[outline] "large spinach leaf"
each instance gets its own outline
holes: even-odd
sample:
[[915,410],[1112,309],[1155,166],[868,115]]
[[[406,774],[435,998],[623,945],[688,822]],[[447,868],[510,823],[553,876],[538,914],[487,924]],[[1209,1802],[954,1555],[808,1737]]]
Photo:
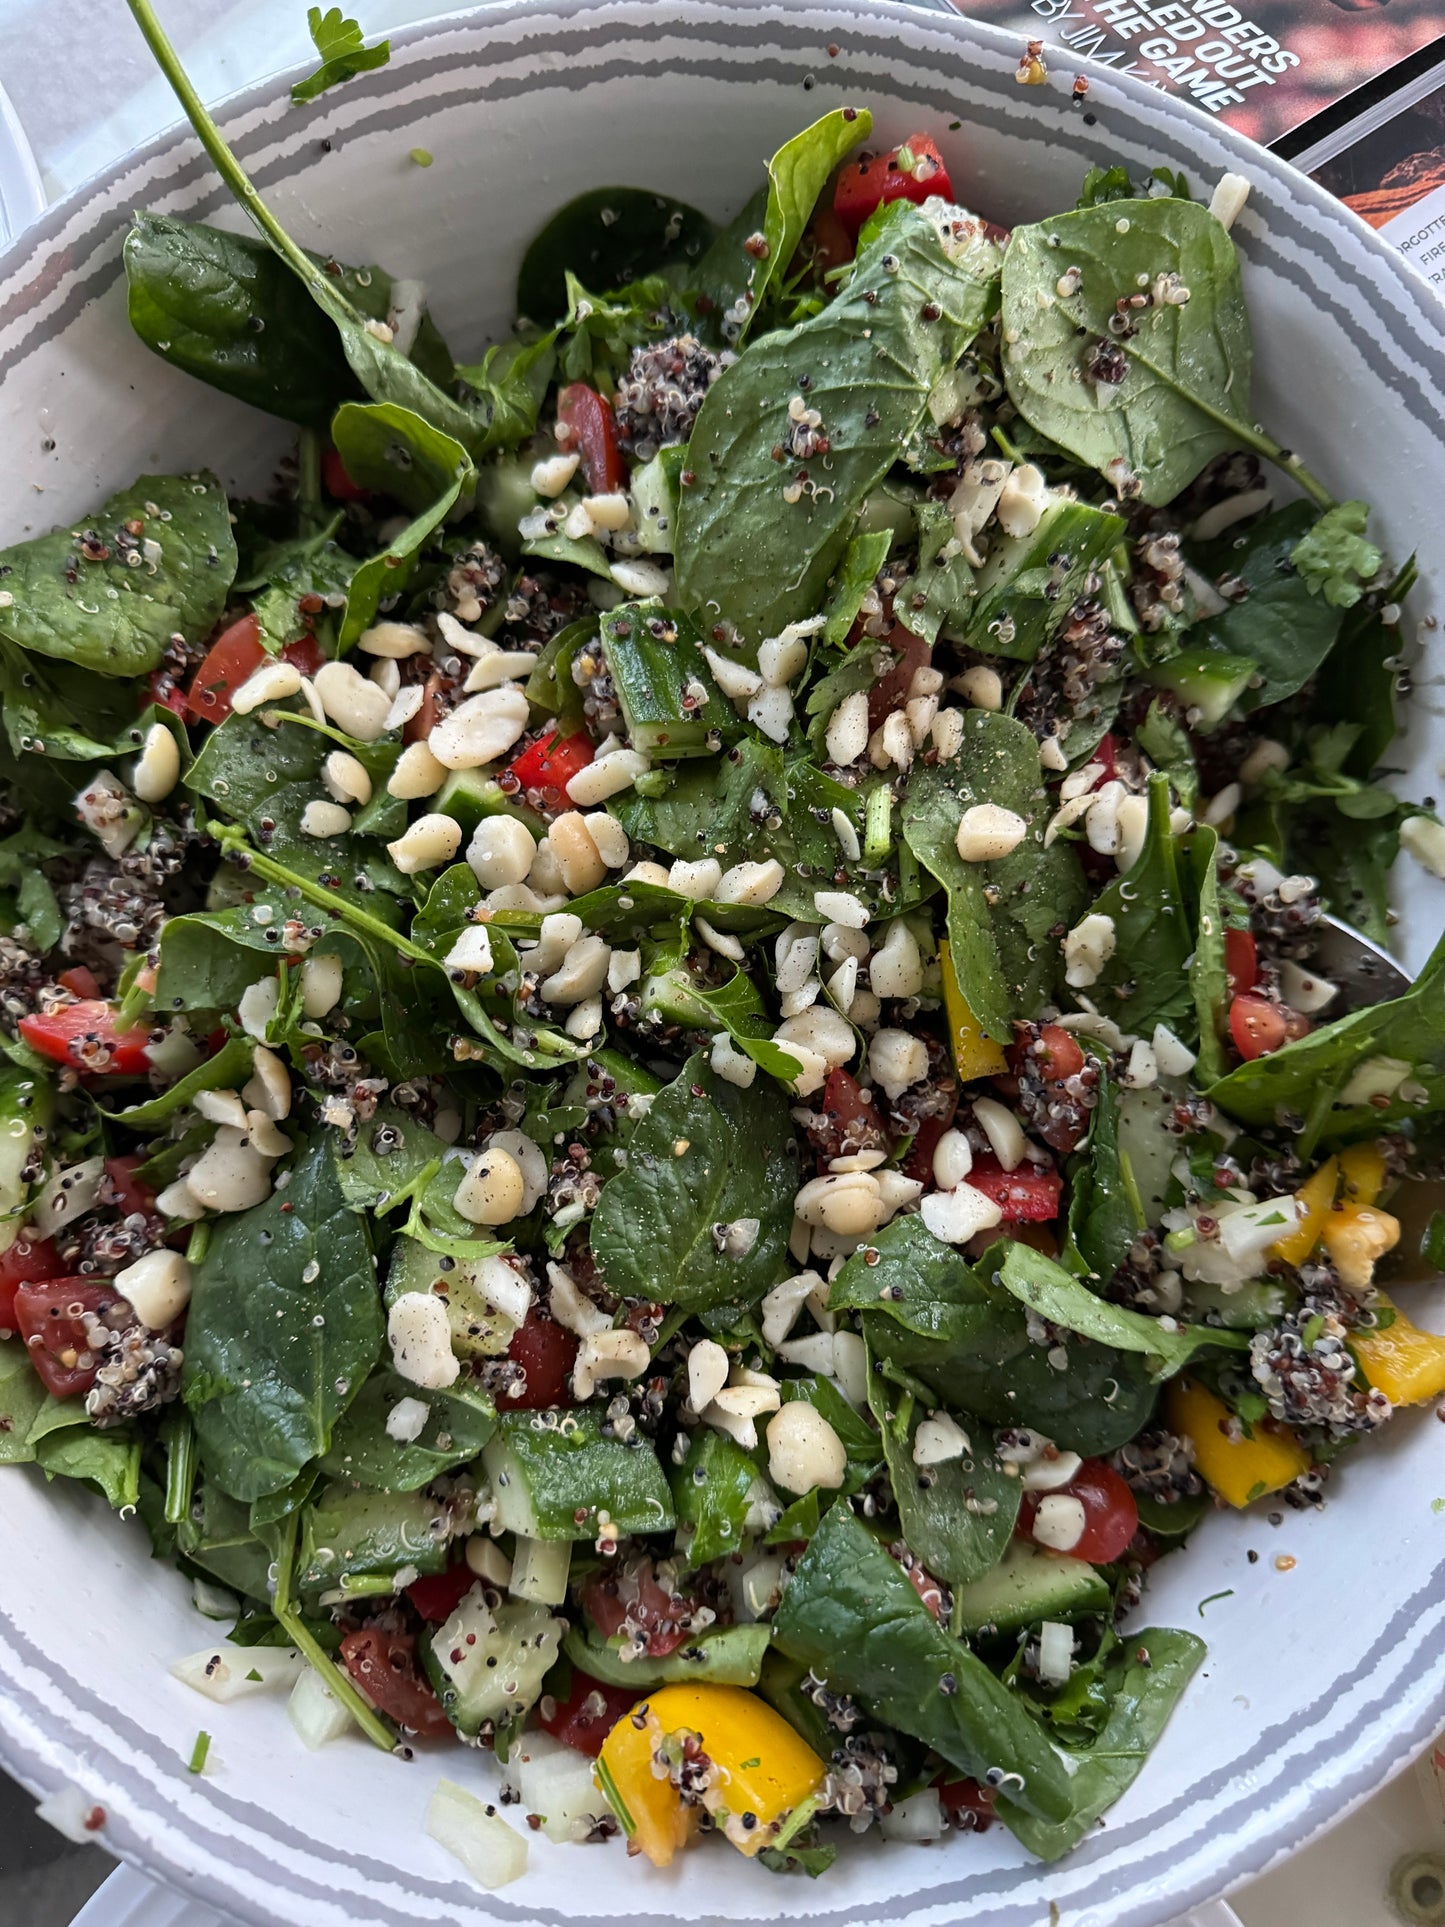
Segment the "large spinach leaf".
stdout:
[[[43,662],[7,644],[0,644],[0,680],[5,734],[15,754],[41,756],[62,761],[107,761],[139,751],[153,715],[137,718],[134,691],[129,683],[95,675],[94,670],[64,661]],[[179,737],[184,735],[183,725],[165,710]]]
[[[1004,374],[1012,400],[1030,424],[1118,486],[1132,474],[1146,503],[1169,503],[1215,455],[1251,440],[1251,338],[1234,245],[1222,224],[1198,204],[1163,198],[1118,202],[1069,212],[1013,230],[1003,267]],[[1188,295],[1183,303],[1157,298],[1131,316],[1134,333],[1115,336],[1116,304],[1157,287],[1170,275]],[[1122,381],[1095,380],[1087,371],[1106,342],[1128,357]]]
[[1069,1263],[1099,1285],[1106,1285],[1144,1226],[1132,1178],[1119,1147],[1118,1086],[1102,1064],[1087,1142],[1070,1167]]
[[1056,1824],[1068,1818],[1072,1803],[1064,1764],[1019,1701],[972,1652],[939,1624],[902,1570],[846,1505],[835,1505],[822,1521],[786,1590],[773,1622],[775,1643],[792,1658],[809,1666],[833,1688],[857,1696],[875,1717],[919,1739],[967,1775],[982,1780],[992,1768],[1017,1777],[1010,1784],[1012,1798],[1029,1813]]
[[0,1339],[0,1464],[30,1462],[35,1456],[30,1440],[31,1426],[48,1398],[46,1391],[31,1366],[24,1342],[18,1338]]
[[704,1427],[695,1433],[681,1435],[689,1444],[688,1454],[679,1464],[674,1453],[668,1474],[679,1531],[679,1543],[692,1570],[741,1550],[751,1491],[759,1478],[753,1460],[736,1443],[723,1434]]
[[[1073,923],[1087,897],[1076,856],[1064,841],[1043,847],[1048,798],[1041,779],[1037,742],[1026,726],[1003,714],[977,709],[966,712],[963,745],[951,761],[914,766],[903,808],[903,834],[916,859],[947,888],[950,956],[965,1000],[986,1035],[1002,1041],[1011,1040],[1013,1017],[1030,1013],[1053,994],[1061,975],[1061,949],[1053,930]],[[968,863],[958,854],[956,832],[965,810],[982,803],[997,803],[1018,813],[1029,825],[1027,835],[1008,856],[986,863]]]
[[767,197],[762,229],[766,251],[755,263],[747,288],[749,306],[738,336],[741,343],[771,292],[782,285],[823,188],[841,160],[871,133],[872,115],[866,110],[838,110],[829,113],[784,144],[769,160]]
[[105,677],[140,677],[156,667],[174,633],[198,642],[209,633],[225,607],[238,561],[225,492],[214,475],[205,472],[192,477],[144,476],[106,501],[90,518],[0,551],[0,637],[29,652],[66,661]]
[[[898,458],[925,418],[928,393],[976,334],[993,305],[996,287],[948,261],[933,225],[915,208],[896,202],[895,217],[863,253],[847,289],[819,314],[788,331],[762,337],[710,388],[687,449],[691,485],[681,490],[676,551],[677,583],[681,601],[697,610],[721,612],[753,646],[818,608],[864,497]],[[797,440],[789,407],[806,377],[806,406],[819,412],[829,446],[827,470],[815,464],[797,500],[784,499],[798,464],[773,458]]]
[[1104,1669],[1104,1689],[1112,1695],[1103,1728],[1088,1746],[1069,1751],[1074,1770],[1069,1781],[1070,1813],[1063,1820],[1047,1821],[1022,1811],[1009,1793],[999,1799],[997,1813],[1029,1850],[1050,1862],[1061,1857],[1086,1837],[1101,1816],[1133,1783],[1178,1701],[1206,1654],[1205,1643],[1190,1633],[1170,1628],[1150,1628],[1129,1634]]
[[[419,1394],[415,1385],[387,1367],[373,1374],[337,1422],[320,1470],[328,1476],[391,1492],[413,1492],[450,1469],[476,1458],[496,1430],[496,1417],[491,1398],[463,1377],[450,1389]],[[385,1428],[389,1412],[404,1399],[420,1397],[428,1410],[423,1429],[414,1440],[395,1440]]]
[[977,1580],[1003,1557],[1012,1537],[1022,1497],[1019,1477],[1004,1474],[986,1429],[976,1425],[969,1431],[970,1451],[961,1459],[920,1467],[913,1460],[913,1440],[926,1412],[916,1409],[915,1401],[870,1369],[868,1384],[869,1404],[878,1425],[905,1541],[930,1572],[954,1586]]
[[516,312],[538,325],[546,325],[566,314],[568,305],[567,273],[606,293],[660,270],[683,283],[715,236],[714,223],[688,204],[650,190],[626,187],[594,188],[568,202],[549,220],[529,244],[519,271],[516,290]]
[[[627,1165],[603,1186],[592,1226],[592,1249],[612,1291],[698,1312],[730,1303],[753,1304],[782,1276],[798,1178],[793,1132],[786,1097],[771,1084],[758,1083],[746,1091],[717,1078],[700,1052],[658,1096],[631,1136]],[[724,1250],[723,1229],[739,1220],[756,1220],[757,1235],[742,1256]]]
[[195,1424],[202,1463],[208,1475],[231,1497],[247,1501],[280,1491],[330,1446],[334,1425],[360,1390],[378,1355],[384,1327],[373,1259],[363,1219],[349,1210],[336,1175],[330,1145],[322,1139],[300,1153],[289,1171],[289,1181],[260,1206],[217,1222],[195,1274],[188,1320],[183,1390]]
[[1293,551],[1317,520],[1317,512],[1308,502],[1296,502],[1259,520],[1243,537],[1213,545],[1205,563],[1211,573],[1231,576],[1244,584],[1246,593],[1236,599],[1233,592],[1227,609],[1206,619],[1191,632],[1191,639],[1202,630],[1211,648],[1253,660],[1260,668],[1262,682],[1245,690],[1239,706],[1247,712],[1292,696],[1314,675],[1333,647],[1341,627],[1341,610],[1315,591],[1292,563]]
[[1168,778],[1157,773],[1149,779],[1147,832],[1140,854],[1129,870],[1109,883],[1093,904],[1092,910],[1113,920],[1116,947],[1088,993],[1090,999],[1126,1024],[1131,1032],[1147,1035],[1158,1022],[1192,1031],[1193,1001],[1187,963],[1195,945],[1189,907],[1180,872],[1181,841],[1171,832]]

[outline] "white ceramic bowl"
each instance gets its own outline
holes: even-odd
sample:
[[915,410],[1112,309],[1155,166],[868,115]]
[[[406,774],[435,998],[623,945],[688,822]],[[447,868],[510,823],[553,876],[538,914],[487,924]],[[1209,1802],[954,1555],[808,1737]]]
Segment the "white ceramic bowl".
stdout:
[[[1165,1561],[1148,1600],[1151,1615],[1207,1634],[1212,1654],[1134,1789],[1074,1857],[1051,1869],[1029,1860],[1001,1829],[931,1849],[866,1843],[817,1884],[783,1883],[717,1845],[658,1875],[610,1849],[555,1849],[537,1837],[525,1881],[488,1899],[421,1832],[437,1756],[403,1767],[356,1738],[312,1757],[294,1740],[280,1705],[259,1700],[219,1712],[167,1677],[167,1662],[207,1638],[179,1580],[147,1559],[145,1541],[75,1493],[13,1472],[0,1476],[0,1723],[7,1762],[37,1789],[76,1779],[106,1808],[111,1847],[244,1920],[306,1926],[770,1919],[782,1913],[830,1923],[987,1922],[990,1927],[1149,1927],[1273,1860],[1371,1790],[1437,1725],[1445,1677],[1445,1591],[1434,1580],[1445,1537],[1440,1427],[1430,1411],[1406,1417],[1347,1467],[1322,1515],[1211,1517],[1184,1558]],[[724,0],[615,4],[500,4],[396,36],[391,66],[299,111],[273,81],[234,102],[225,122],[260,186],[302,240],[427,279],[450,341],[467,359],[507,322],[519,250],[544,216],[579,189],[612,182],[655,186],[730,216],[778,142],[832,105],[866,102],[886,143],[924,125],[938,133],[962,198],[1003,221],[1070,206],[1089,162],[1170,163],[1200,185],[1233,168],[1255,184],[1237,229],[1258,341],[1257,410],[1342,495],[1368,497],[1397,556],[1420,548],[1424,580],[1412,613],[1426,615],[1437,593],[1445,478],[1445,348],[1436,298],[1377,237],[1301,176],[1196,112],[1097,68],[1085,113],[1070,105],[1071,74],[1055,72],[1047,88],[1018,88],[1014,37],[905,7],[843,0],[825,8]],[[119,245],[134,206],[236,222],[235,212],[188,131],[134,153],[47,216],[0,265],[0,356],[7,448],[0,470],[0,528],[6,539],[78,514],[139,471],[208,463],[241,485],[263,484],[283,436],[274,424],[168,370],[131,340],[125,320]],[[1443,742],[1430,681],[1418,689],[1406,755],[1417,792],[1435,788]],[[1417,967],[1442,921],[1442,892],[1415,874],[1407,884],[1401,948]],[[199,1725],[215,1734],[208,1774],[194,1779],[184,1765]],[[481,1785],[481,1759],[452,1752],[444,1770]],[[436,156],[425,172],[407,158],[420,145]]]

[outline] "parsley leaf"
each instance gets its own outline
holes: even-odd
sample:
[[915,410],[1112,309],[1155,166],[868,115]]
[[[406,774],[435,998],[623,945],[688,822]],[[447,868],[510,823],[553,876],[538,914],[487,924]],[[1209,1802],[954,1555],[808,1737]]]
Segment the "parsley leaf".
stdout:
[[313,6],[308,9],[308,29],[323,64],[314,73],[292,86],[292,102],[302,103],[312,100],[331,87],[362,72],[383,67],[390,59],[390,41],[384,40],[371,47],[365,47],[361,28],[355,20],[347,18],[339,7],[332,7],[323,15],[321,8]]
[[1336,608],[1351,608],[1360,600],[1365,584],[1378,572],[1382,562],[1381,552],[1365,537],[1369,511],[1367,503],[1357,500],[1341,503],[1324,513],[1292,552],[1293,565],[1313,593],[1322,594],[1326,602]]

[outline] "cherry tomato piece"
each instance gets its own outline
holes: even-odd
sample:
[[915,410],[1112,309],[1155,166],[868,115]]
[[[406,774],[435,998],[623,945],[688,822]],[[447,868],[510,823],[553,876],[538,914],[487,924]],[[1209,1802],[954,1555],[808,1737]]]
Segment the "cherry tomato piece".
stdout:
[[836,184],[833,208],[846,231],[855,238],[865,221],[881,205],[901,198],[920,204],[934,195],[952,202],[954,194],[945,163],[933,138],[926,134],[914,134],[893,152],[843,164]]
[[578,1338],[534,1307],[508,1347],[507,1358],[521,1366],[525,1375],[521,1390],[497,1395],[495,1402],[498,1410],[534,1410],[574,1404],[570,1381],[578,1349]]
[[966,1181],[999,1205],[1005,1223],[1048,1222],[1058,1217],[1062,1187],[1061,1173],[1025,1164],[1008,1173],[993,1156],[977,1156]]
[[82,965],[71,967],[60,973],[56,981],[63,988],[82,1000],[97,1000],[101,995],[99,985],[93,973],[88,967]]
[[1286,1012],[1266,998],[1251,991],[1233,997],[1229,1012],[1229,1027],[1233,1041],[1243,1059],[1250,1061],[1277,1050],[1287,1041],[1288,1023]]
[[914,675],[918,669],[930,666],[931,646],[923,639],[913,635],[900,625],[894,629],[888,639],[890,647],[898,653],[894,666],[872,685],[868,693],[870,730],[878,728],[891,713],[905,705]]
[[[182,718],[186,717],[188,706],[187,694],[168,669],[159,668],[150,672],[146,686],[148,699],[157,706],[167,708]],[[139,706],[143,709],[146,705],[144,698]]]
[[555,729],[538,737],[514,758],[508,767],[510,774],[516,777],[524,791],[540,793],[550,807],[569,808],[565,787],[577,773],[594,760],[594,744],[584,730],[564,738]]
[[696,1602],[684,1595],[670,1592],[656,1578],[652,1560],[644,1555],[596,1574],[585,1586],[582,1593],[582,1607],[605,1640],[624,1631],[644,1634],[647,1656],[665,1657],[687,1641],[689,1630],[684,1621],[690,1621]]
[[13,1331],[16,1327],[14,1308],[18,1288],[63,1277],[66,1273],[66,1266],[52,1240],[40,1238],[29,1226],[21,1228],[14,1240],[0,1255],[0,1332]]
[[374,492],[358,484],[349,475],[339,451],[334,448],[327,448],[321,454],[321,475],[323,488],[333,500],[344,502],[355,502],[369,500]]
[[831,206],[821,205],[814,211],[805,246],[816,272],[822,275],[852,260],[855,252],[854,239]]
[[597,1757],[611,1728],[631,1710],[641,1696],[636,1689],[606,1684],[598,1681],[579,1668],[573,1667],[570,1691],[565,1701],[545,1695],[540,1703],[538,1718],[542,1729],[564,1744],[592,1758]]
[[227,626],[211,647],[196,672],[187,695],[187,709],[194,720],[218,723],[230,715],[233,694],[264,661],[266,653],[261,641],[259,619],[249,612]]
[[982,1831],[992,1824],[995,1817],[996,1796],[993,1790],[972,1779],[936,1782],[941,1805],[950,1814],[968,1814],[972,1816],[972,1831]]
[[439,1623],[448,1619],[460,1601],[476,1582],[476,1576],[464,1561],[452,1566],[443,1573],[423,1576],[404,1589],[407,1597],[422,1618],[430,1622]]
[[1233,998],[1253,990],[1258,980],[1257,950],[1254,936],[1247,930],[1231,928],[1224,932],[1224,953],[1229,995]]
[[[1086,1459],[1060,1495],[1077,1499],[1084,1509],[1085,1523],[1082,1535],[1072,1547],[1067,1548],[1070,1555],[1096,1565],[1107,1565],[1119,1559],[1129,1547],[1139,1527],[1137,1506],[1132,1491],[1120,1475],[1101,1459]],[[1026,1493],[1019,1511],[1019,1535],[1031,1539],[1033,1524],[1044,1493]]]
[[418,1671],[414,1636],[404,1633],[388,1633],[376,1628],[365,1628],[343,1636],[339,1655],[353,1681],[380,1712],[423,1737],[444,1737],[454,1731],[431,1687]]
[[102,1358],[89,1347],[85,1324],[86,1313],[101,1317],[120,1308],[122,1325],[133,1319],[123,1297],[110,1285],[74,1276],[20,1285],[14,1296],[13,1313],[16,1329],[25,1340],[32,1365],[49,1392],[59,1399],[84,1395],[94,1383]]
[[136,1153],[108,1159],[104,1163],[107,1180],[107,1201],[115,1204],[123,1216],[137,1213],[150,1214],[154,1211],[155,1195],[153,1190],[136,1176],[137,1171],[147,1161],[143,1154]]
[[618,441],[615,419],[611,404],[588,384],[576,382],[563,389],[557,399],[558,445],[565,452],[578,452],[589,491],[594,494],[618,492],[626,486],[627,470]]
[[17,1029],[29,1045],[53,1061],[88,1073],[131,1075],[149,1071],[149,1030],[141,1025],[118,1030],[116,1006],[102,999],[83,999],[75,1003],[21,1018]]
[[1029,1071],[1047,1083],[1065,1082],[1084,1068],[1085,1060],[1084,1052],[1069,1032],[1058,1024],[1044,1024],[1040,1029],[1035,1045],[1025,1042],[1021,1047],[1016,1045],[1012,1053],[1014,1069],[1018,1072]]

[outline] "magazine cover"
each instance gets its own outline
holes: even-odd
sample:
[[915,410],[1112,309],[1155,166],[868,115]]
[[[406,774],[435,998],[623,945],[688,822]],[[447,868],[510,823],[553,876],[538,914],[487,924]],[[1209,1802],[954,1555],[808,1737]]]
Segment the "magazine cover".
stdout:
[[1406,258],[1439,287],[1445,288],[1445,70],[1438,70],[1420,98],[1405,101],[1378,124],[1358,131],[1344,150],[1311,169],[1313,177],[1389,238]]
[[1060,45],[1074,56],[1086,55],[1186,98],[1264,144],[1270,144],[1445,34],[1445,0],[1060,0],[1058,0],[954,0],[959,12]]

